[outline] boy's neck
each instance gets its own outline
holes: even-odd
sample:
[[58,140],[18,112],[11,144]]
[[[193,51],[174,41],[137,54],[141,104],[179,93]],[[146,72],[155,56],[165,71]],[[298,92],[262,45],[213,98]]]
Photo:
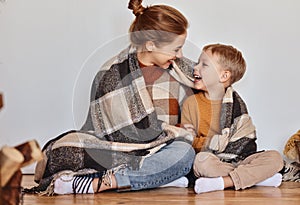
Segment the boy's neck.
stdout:
[[204,91],[204,94],[207,99],[214,101],[218,101],[222,100],[225,94],[225,89],[226,91],[225,87],[221,86],[223,87],[219,87],[215,89],[211,89],[208,91]]

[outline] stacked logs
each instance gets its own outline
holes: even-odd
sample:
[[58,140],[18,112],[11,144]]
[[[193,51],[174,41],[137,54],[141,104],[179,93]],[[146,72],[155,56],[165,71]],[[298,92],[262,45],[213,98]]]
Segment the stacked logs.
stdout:
[[42,153],[38,144],[35,140],[29,141],[14,147],[5,146],[1,148],[0,153],[0,176],[1,188],[0,190],[1,194],[1,198],[0,205],[16,205],[20,203],[20,197],[22,189],[21,187],[22,175],[21,168],[26,166],[34,162],[42,159]]

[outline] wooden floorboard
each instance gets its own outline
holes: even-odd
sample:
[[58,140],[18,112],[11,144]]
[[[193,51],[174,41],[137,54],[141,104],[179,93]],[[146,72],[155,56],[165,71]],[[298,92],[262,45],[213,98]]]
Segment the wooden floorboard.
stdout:
[[[191,188],[159,188],[151,190],[147,190],[131,192],[125,192],[119,193],[115,191],[111,191],[95,194],[51,196],[42,196],[30,194],[25,194],[23,200],[24,200],[23,205],[49,205],[47,204],[62,205],[72,204],[79,205],[99,205],[104,204],[108,205],[113,204],[138,204],[136,205],[145,204],[153,205],[164,204],[179,204],[184,205],[186,204],[201,205],[260,205],[264,204],[271,205],[300,205],[300,182],[284,182],[279,188],[267,187],[253,187],[249,189],[238,191],[231,190],[219,191],[196,195]],[[33,181],[33,175],[23,175],[22,186],[27,188],[36,185]]]

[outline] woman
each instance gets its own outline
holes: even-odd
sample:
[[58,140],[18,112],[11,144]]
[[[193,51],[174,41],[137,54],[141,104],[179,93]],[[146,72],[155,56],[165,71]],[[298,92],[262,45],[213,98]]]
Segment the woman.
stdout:
[[[62,135],[47,143],[43,150],[45,155],[44,160],[38,163],[34,180],[40,184],[29,191],[41,192],[46,189],[46,194],[96,193],[107,189],[130,190],[136,190],[153,188],[165,185],[189,173],[195,154],[191,144],[194,136],[186,130],[173,126],[178,123],[180,106],[189,89],[184,85],[190,86],[194,84],[183,73],[191,73],[193,66],[187,59],[182,58],[182,50],[186,37],[188,23],[185,17],[177,10],[169,6],[160,5],[145,7],[141,5],[142,0],[130,0],[128,8],[132,10],[136,17],[130,28],[130,35],[131,45],[110,61],[106,63],[96,76],[92,87],[90,109],[86,122],[80,131],[71,131]],[[179,66],[184,72],[179,70]]]

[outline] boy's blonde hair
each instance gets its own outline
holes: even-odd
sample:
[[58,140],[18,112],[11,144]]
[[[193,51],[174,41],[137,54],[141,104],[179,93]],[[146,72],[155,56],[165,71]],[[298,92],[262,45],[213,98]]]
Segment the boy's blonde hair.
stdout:
[[228,45],[218,44],[209,44],[211,45],[206,45],[203,49],[203,51],[207,51],[209,50],[213,53],[211,54],[216,54],[218,57],[218,62],[224,69],[229,71],[231,72],[231,76],[230,83],[232,84],[240,80],[243,76],[246,70],[246,63],[243,57],[241,52],[232,46]]

